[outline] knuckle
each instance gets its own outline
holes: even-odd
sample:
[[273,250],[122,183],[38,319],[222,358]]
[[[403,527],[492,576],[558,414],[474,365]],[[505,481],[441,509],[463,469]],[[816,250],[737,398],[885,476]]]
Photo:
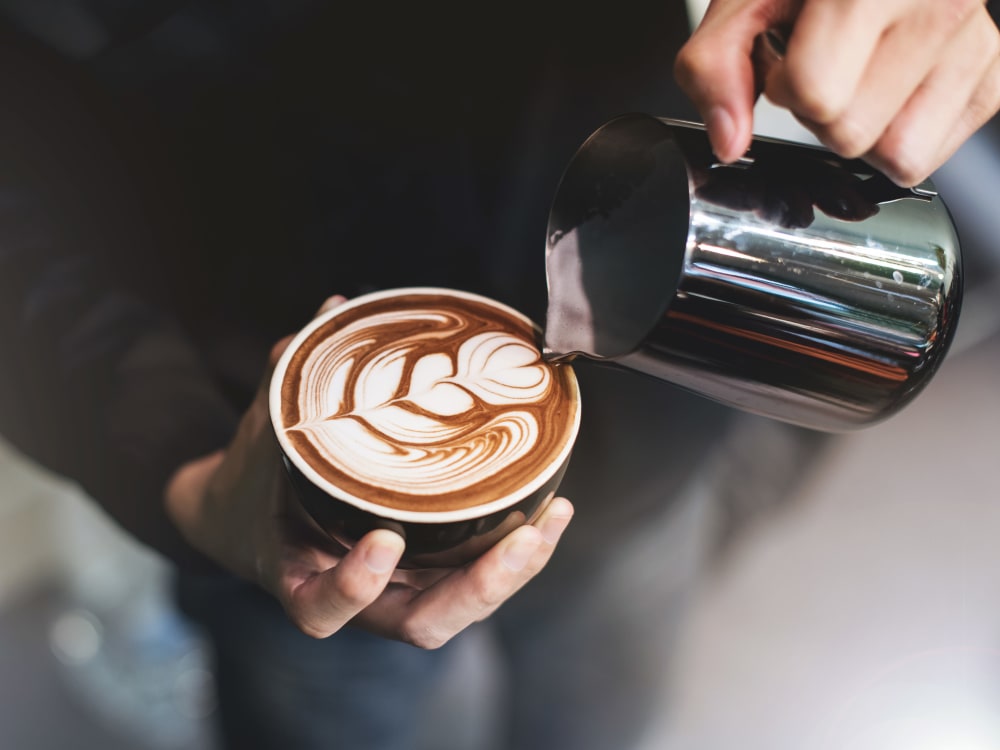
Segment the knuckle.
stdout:
[[714,56],[708,46],[696,37],[687,42],[681,49],[675,57],[673,71],[675,79],[680,86],[686,90],[693,88],[694,82],[702,78],[707,71],[711,70]]
[[334,631],[326,629],[314,627],[308,624],[297,624],[300,631],[311,638],[318,640],[322,640],[331,636]]
[[545,556],[544,558],[536,561],[532,561],[523,571],[526,580],[531,580],[543,570],[548,561],[549,556]]
[[943,0],[924,4],[918,11],[912,22],[923,38],[929,40],[946,40],[956,35],[961,27],[967,23],[977,9],[983,10],[983,0]]
[[834,122],[843,110],[842,96],[826,76],[808,66],[796,64],[789,58],[787,70],[787,88],[792,100],[786,104],[796,114],[810,121],[824,125]]
[[928,175],[928,171],[906,163],[900,162],[889,165],[894,182],[903,187],[911,187],[917,185],[925,179]]
[[877,136],[853,119],[842,117],[826,129],[824,135],[824,143],[833,151],[846,158],[857,158],[868,152],[876,142]]
[[[479,613],[487,613],[492,611],[501,605],[506,599],[509,593],[506,588],[496,585],[486,585],[476,590],[475,601],[476,608]],[[526,572],[522,570],[522,575]]]
[[450,636],[443,633],[432,623],[419,618],[411,618],[402,623],[400,635],[402,641],[424,650],[435,650],[441,648],[450,640]]
[[341,607],[346,610],[352,611],[358,611],[370,603],[373,597],[368,583],[359,576],[345,576],[337,582],[337,598]]
[[928,158],[905,146],[903,142],[895,137],[890,137],[879,143],[875,151],[879,162],[894,182],[905,187],[913,186],[919,183],[929,175],[930,169]]
[[932,11],[936,11],[944,20],[956,26],[973,14],[978,9],[983,8],[983,0],[944,0],[942,1],[928,4],[928,9]]
[[289,612],[289,617],[294,625],[304,634],[315,639],[320,640],[330,637],[336,630],[336,628],[332,628],[319,622],[315,619],[301,612]]
[[492,611],[502,604],[510,594],[510,586],[504,583],[502,576],[490,575],[478,570],[473,581],[474,608],[480,613]]

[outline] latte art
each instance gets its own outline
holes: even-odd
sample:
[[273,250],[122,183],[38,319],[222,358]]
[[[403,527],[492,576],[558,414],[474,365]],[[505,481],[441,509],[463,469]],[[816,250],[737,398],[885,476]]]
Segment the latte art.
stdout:
[[288,441],[321,476],[352,495],[384,506],[406,510],[452,510],[488,502],[520,489],[567,448],[577,421],[574,380],[568,368],[542,363],[531,324],[501,309],[461,297],[409,294],[371,302],[339,314],[310,334],[290,360],[282,387],[282,421]]

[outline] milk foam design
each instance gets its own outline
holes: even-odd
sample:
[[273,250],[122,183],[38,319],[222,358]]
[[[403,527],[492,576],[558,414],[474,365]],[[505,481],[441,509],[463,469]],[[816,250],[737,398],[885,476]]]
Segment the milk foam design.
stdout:
[[367,485],[410,495],[434,495],[465,490],[480,485],[531,453],[539,445],[540,429],[536,405],[551,394],[553,376],[550,367],[542,363],[532,342],[502,330],[476,330],[469,320],[446,310],[410,308],[380,312],[350,323],[316,345],[302,363],[300,382],[312,384],[297,393],[297,421],[285,429],[302,432],[322,460],[341,473]]

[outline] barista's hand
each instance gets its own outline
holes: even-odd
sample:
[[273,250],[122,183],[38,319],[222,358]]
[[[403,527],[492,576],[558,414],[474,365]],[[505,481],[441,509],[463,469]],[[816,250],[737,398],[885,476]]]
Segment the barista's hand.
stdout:
[[[474,562],[462,568],[418,576],[394,570],[405,546],[402,538],[388,530],[375,530],[363,538],[349,553],[340,548],[312,522],[293,499],[268,419],[267,376],[229,448],[183,465],[173,476],[166,490],[167,511],[190,543],[228,570],[263,587],[281,601],[291,620],[306,634],[319,638],[331,635],[349,622],[388,638],[405,641],[423,648],[437,648],[469,625],[488,616],[544,567],[573,513],[573,506],[564,498],[553,499],[535,523],[514,530]],[[272,350],[271,369],[291,339],[285,339]],[[344,302],[340,296],[329,299],[320,312]]]
[[[847,158],[862,157],[904,187],[921,182],[1000,108],[1000,35],[982,0],[712,0],[703,22],[677,57],[674,74],[705,120],[716,155],[725,162],[735,161],[747,148],[751,139],[753,103],[760,87],[775,104],[787,108],[829,148]],[[756,35],[768,28],[791,26],[792,30],[784,59],[771,65],[764,81],[755,81],[751,55]]]

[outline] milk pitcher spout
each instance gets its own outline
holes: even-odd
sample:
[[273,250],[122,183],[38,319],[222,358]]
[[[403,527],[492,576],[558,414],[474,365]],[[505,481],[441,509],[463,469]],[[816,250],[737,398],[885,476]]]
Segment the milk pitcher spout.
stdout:
[[593,133],[570,162],[554,198],[547,231],[546,264],[549,295],[543,355],[551,361],[582,356],[637,370],[738,408],[815,429],[839,431],[868,426],[895,413],[913,399],[940,365],[954,334],[962,297],[959,240],[945,205],[930,182],[903,189],[862,161],[842,159],[824,149],[757,137],[743,159],[729,166],[716,162],[702,125],[635,114],[617,118]]

